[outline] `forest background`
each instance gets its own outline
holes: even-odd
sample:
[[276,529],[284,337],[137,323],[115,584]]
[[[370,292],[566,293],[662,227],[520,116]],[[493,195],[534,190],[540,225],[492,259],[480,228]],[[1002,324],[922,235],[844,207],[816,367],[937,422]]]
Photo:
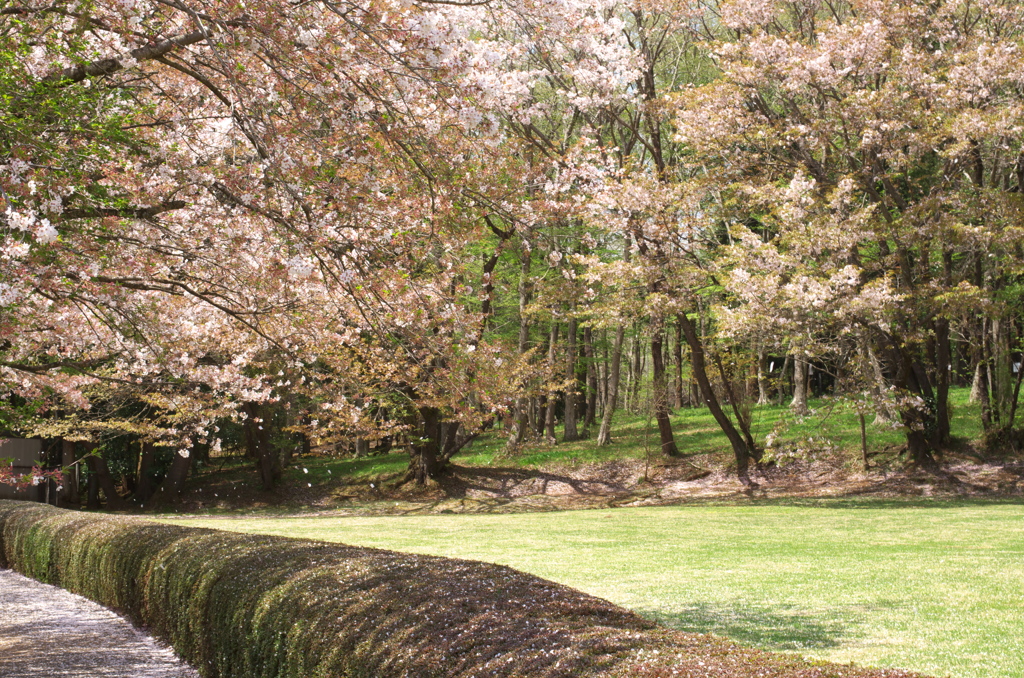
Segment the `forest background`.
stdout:
[[[178,494],[191,465],[229,444],[248,448],[265,488],[273,488],[293,450],[361,454],[395,447],[409,452],[408,480],[427,484],[481,431],[501,429],[510,456],[533,437],[571,441],[596,428],[596,445],[608,444],[616,406],[650,411],[664,455],[679,455],[669,415],[671,407],[705,407],[729,442],[737,475],[749,484],[749,465],[773,460],[779,433],[754,437],[751,407],[782,398],[803,415],[810,390],[841,400],[857,412],[901,431],[910,462],[928,467],[951,442],[949,388],[971,384],[989,449],[1014,449],[1020,387],[1024,60],[1024,8],[1010,0],[720,0],[537,0],[317,2],[118,1],[0,4],[0,371],[3,427],[12,435],[50,439],[63,469],[86,462],[114,509],[120,500],[107,461],[119,459],[135,498]],[[22,476],[6,468],[0,481],[27,484],[58,472],[41,468]]]

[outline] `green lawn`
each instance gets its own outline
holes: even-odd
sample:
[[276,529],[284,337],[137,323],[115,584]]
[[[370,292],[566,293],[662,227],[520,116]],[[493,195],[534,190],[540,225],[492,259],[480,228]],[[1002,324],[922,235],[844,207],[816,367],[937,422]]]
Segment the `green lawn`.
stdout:
[[503,563],[598,595],[679,629],[716,633],[768,649],[796,651],[820,659],[914,669],[934,675],[964,678],[1010,678],[1024,676],[1024,507],[1019,503],[851,500],[804,502],[795,500],[734,506],[689,506],[507,515],[455,515],[367,518],[199,519],[188,523],[234,530],[310,538]]

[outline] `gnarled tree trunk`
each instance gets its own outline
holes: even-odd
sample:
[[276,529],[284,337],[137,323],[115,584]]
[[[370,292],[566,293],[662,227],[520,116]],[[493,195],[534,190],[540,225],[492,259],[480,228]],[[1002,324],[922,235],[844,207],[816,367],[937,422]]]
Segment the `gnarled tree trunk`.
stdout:
[[93,476],[91,480],[95,480],[98,486],[102,491],[106,499],[106,510],[122,510],[126,508],[126,503],[118,493],[109,470],[106,460],[102,457],[91,453],[86,459],[86,461]]
[[266,407],[257,403],[249,402],[244,404],[243,408],[248,416],[245,423],[245,430],[246,440],[250,455],[255,459],[261,483],[262,489],[268,491],[274,489],[281,479],[282,471],[280,456],[271,444],[269,432],[269,423],[266,416]]
[[809,414],[807,388],[809,363],[804,357],[794,356],[793,363],[793,398],[790,404],[790,408],[795,414],[803,416]]

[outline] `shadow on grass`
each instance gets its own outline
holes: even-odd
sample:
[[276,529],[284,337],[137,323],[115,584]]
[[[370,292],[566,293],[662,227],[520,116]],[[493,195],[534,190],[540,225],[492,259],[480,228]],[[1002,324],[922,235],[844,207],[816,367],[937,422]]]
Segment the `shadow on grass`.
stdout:
[[[745,502],[746,505],[836,509],[863,509],[880,510],[917,508],[948,509],[1005,505],[1024,505],[1024,497],[888,497],[860,496],[853,495],[844,497],[814,498],[792,497],[760,498]],[[738,504],[734,501],[723,503]]]
[[447,497],[466,497],[471,490],[490,493],[498,497],[509,498],[526,494],[547,494],[555,485],[563,487],[562,493],[604,495],[625,492],[627,488],[621,482],[609,481],[581,480],[567,475],[526,468],[510,468],[461,467],[453,465],[453,473],[444,475],[440,481]]
[[[506,467],[501,468],[487,467],[452,466],[452,472],[437,479],[449,498],[464,498],[472,491],[506,499],[531,495],[563,495],[567,494],[615,497],[630,493],[633,482],[628,465],[617,465],[613,464],[606,468],[606,479],[578,478],[565,473],[551,472],[539,469]],[[707,476],[711,472],[677,460],[675,466],[686,466],[687,473],[679,477],[685,480],[691,480]]]
[[817,619],[789,605],[766,606],[737,604],[732,606],[709,603],[702,603],[671,615],[659,610],[637,610],[641,615],[674,629],[697,633],[708,633],[728,638],[737,642],[775,651],[796,651],[839,647],[856,634],[846,625],[839,621]]

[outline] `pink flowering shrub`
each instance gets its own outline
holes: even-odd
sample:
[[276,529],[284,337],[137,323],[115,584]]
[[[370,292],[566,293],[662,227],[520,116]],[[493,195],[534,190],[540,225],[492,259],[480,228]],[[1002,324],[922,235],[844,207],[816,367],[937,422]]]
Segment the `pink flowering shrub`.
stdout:
[[6,460],[0,459],[0,484],[4,484],[22,488],[34,486],[51,479],[57,482],[58,489],[63,485],[64,479],[61,469],[45,470],[33,465],[31,472],[22,474],[15,473],[12,465]]

